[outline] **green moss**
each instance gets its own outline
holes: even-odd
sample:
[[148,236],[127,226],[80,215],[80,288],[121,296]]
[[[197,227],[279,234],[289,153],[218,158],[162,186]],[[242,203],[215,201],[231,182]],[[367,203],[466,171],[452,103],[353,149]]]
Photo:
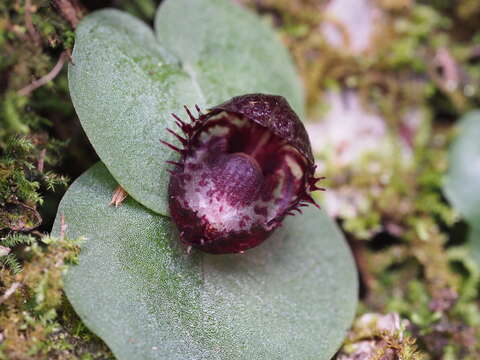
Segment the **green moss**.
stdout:
[[61,51],[72,49],[75,33],[66,21],[44,0],[32,0],[32,23],[40,41],[35,40],[26,28],[24,2],[0,2],[0,81],[2,90],[0,94],[0,358],[12,360],[37,359],[109,359],[113,357],[104,344],[86,329],[79,335],[72,327],[80,327],[81,322],[72,312],[63,292],[62,274],[67,270],[67,265],[75,262],[78,251],[77,241],[45,237],[35,230],[42,222],[38,209],[43,203],[45,196],[67,184],[67,178],[56,173],[67,143],[51,138],[53,120],[60,114],[71,116],[73,112],[71,103],[66,95],[68,87],[64,73],[52,83],[25,95],[19,95],[19,90],[46,74],[54,67]]
[[41,219],[36,207],[42,204],[43,199],[40,192],[42,187],[48,190],[52,190],[59,185],[65,186],[67,182],[66,178],[45,169],[58,163],[60,150],[63,144],[55,141],[49,141],[45,134],[25,136],[11,135],[0,139],[0,230],[30,230],[40,224]]
[[72,241],[67,239],[44,237],[38,241],[30,237],[26,238],[19,235],[6,238],[4,243],[12,246],[29,244],[23,249],[24,259],[22,266],[24,270],[15,274],[6,268],[0,269],[0,293],[4,294],[0,301],[0,328],[3,339],[0,343],[0,357],[12,360],[21,359],[79,359],[89,357],[93,359],[109,359],[114,358],[102,342],[87,330],[73,312],[63,292],[63,275],[67,270],[68,265],[76,263],[79,250],[78,244],[79,240]]

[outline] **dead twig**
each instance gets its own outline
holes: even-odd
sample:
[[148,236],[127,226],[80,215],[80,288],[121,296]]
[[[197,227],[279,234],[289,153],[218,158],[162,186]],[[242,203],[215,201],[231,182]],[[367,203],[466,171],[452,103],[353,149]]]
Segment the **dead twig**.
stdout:
[[46,153],[46,149],[42,149],[40,152],[39,157],[37,164],[37,170],[41,173],[43,173],[44,169],[44,164]]
[[29,94],[33,91],[42,86],[46,84],[53,79],[59,74],[68,58],[68,54],[67,51],[63,51],[58,60],[56,64],[50,72],[41,78],[34,81],[30,84],[19,90],[17,94],[24,96]]
[[60,236],[59,236],[61,241],[63,241],[65,237],[65,235],[67,228],[67,224],[65,223],[65,219],[63,214],[61,214],[60,219]]
[[14,282],[6,291],[0,298],[0,304],[2,304],[4,302],[12,295],[16,292],[18,288],[22,286],[23,285],[19,282]]
[[59,11],[64,18],[69,22],[71,26],[75,29],[83,16],[84,11],[80,4],[77,0],[53,0],[54,5]]
[[109,204],[109,205],[113,205],[116,207],[120,206],[123,202],[128,196],[128,193],[119,185],[113,192],[111,201]]
[[438,49],[432,61],[430,61],[427,71],[431,79],[438,87],[442,91],[450,98],[454,106],[458,109],[464,109],[466,105],[466,99],[461,88],[462,83],[460,66],[458,64],[447,48],[442,48]]
[[473,58],[480,57],[480,45],[474,45],[471,50],[471,57]]
[[35,28],[32,21],[32,15],[31,17],[32,7],[31,0],[26,0],[25,3],[25,24],[29,35],[35,44],[35,45],[39,46],[41,43],[41,39],[40,35]]
[[436,67],[442,72],[437,76],[435,80],[438,80],[445,89],[447,91],[452,91],[456,90],[460,82],[459,68],[455,60],[448,50],[448,49],[443,47],[438,49],[433,62]]

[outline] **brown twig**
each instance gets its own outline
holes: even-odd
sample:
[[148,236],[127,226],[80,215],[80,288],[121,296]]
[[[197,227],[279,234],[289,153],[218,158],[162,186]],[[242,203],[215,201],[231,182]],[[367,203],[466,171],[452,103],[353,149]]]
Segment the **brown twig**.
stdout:
[[128,194],[120,185],[113,191],[111,202],[110,201],[109,205],[114,205],[115,207],[119,207],[128,196]]
[[34,81],[30,84],[19,90],[17,94],[24,96],[29,94],[33,91],[42,86],[46,84],[53,79],[59,74],[68,58],[68,55],[66,51],[63,51],[58,60],[56,64],[50,72],[41,78]]
[[61,14],[71,25],[75,29],[83,16],[84,11],[80,4],[77,0],[53,0],[55,7],[59,10]]
[[440,81],[446,91],[452,91],[456,90],[460,81],[459,76],[458,66],[455,60],[447,48],[443,47],[437,50],[434,60],[434,64],[442,70],[442,74],[437,77],[438,81]]
[[467,103],[464,95],[460,88],[461,83],[460,74],[460,68],[456,61],[451,54],[448,49],[443,47],[443,48],[438,49],[433,59],[427,68],[427,72],[434,83],[449,97],[456,108],[463,109]]
[[471,51],[471,56],[474,57],[480,57],[480,45],[477,45],[473,46],[473,47]]
[[0,304],[1,304],[7,300],[8,298],[16,292],[18,288],[22,286],[22,284],[18,282],[14,282],[6,291],[0,298]]
[[46,149],[42,149],[40,152],[38,161],[37,166],[37,170],[41,173],[43,173],[44,169],[44,164],[46,153]]
[[67,224],[65,222],[65,218],[63,214],[61,214],[60,219],[60,236],[59,236],[61,241],[63,241],[65,237],[65,235],[67,228]]
[[32,12],[32,7],[31,0],[26,0],[25,3],[25,24],[29,35],[35,44],[35,45],[39,46],[41,43],[41,39],[40,35],[35,28],[32,21],[31,10]]

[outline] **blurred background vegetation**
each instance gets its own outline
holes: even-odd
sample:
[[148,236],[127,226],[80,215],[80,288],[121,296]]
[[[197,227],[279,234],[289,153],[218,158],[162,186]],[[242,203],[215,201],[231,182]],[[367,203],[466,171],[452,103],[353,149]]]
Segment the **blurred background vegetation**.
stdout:
[[[306,123],[312,142],[320,174],[327,177],[327,193],[319,195],[319,202],[339,223],[346,234],[357,262],[361,284],[361,303],[356,321],[337,359],[480,359],[480,304],[479,299],[480,261],[476,260],[466,243],[468,226],[446,200],[442,188],[448,165],[448,146],[455,137],[457,120],[470,110],[480,108],[480,2],[476,0],[236,0],[240,5],[249,7],[274,26],[291,52],[304,84],[308,113]],[[158,1],[28,0],[10,0],[0,3],[0,359],[111,359],[110,351],[79,320],[63,294],[61,275],[67,265],[74,262],[78,252],[77,239],[53,238],[48,236],[60,200],[68,184],[98,160],[80,126],[69,97],[66,70],[75,39],[74,29],[82,17],[98,8],[115,7],[128,11],[151,24]]]

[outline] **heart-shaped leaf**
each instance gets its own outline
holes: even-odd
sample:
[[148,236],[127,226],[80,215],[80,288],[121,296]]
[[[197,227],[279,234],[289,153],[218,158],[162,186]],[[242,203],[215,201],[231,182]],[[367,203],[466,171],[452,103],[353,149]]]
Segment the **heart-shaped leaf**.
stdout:
[[213,105],[237,95],[252,92],[261,92],[281,95],[287,98],[295,111],[301,116],[303,115],[303,99],[300,83],[287,50],[276,38],[274,31],[255,16],[231,1],[219,0],[168,0],[158,9],[155,20],[155,31],[160,43],[179,56],[182,61],[183,69],[189,73],[199,86],[199,97],[204,99],[206,104]]
[[471,228],[469,231],[469,244],[476,259],[480,262],[480,111],[476,110],[467,114],[459,121],[459,133],[451,147],[449,153],[449,168],[444,188],[445,193],[452,205],[465,217]]
[[[100,157],[114,177],[130,195],[142,204],[156,212],[166,215],[168,211],[166,191],[169,177],[165,160],[175,157],[171,150],[160,143],[160,139],[175,143],[174,137],[166,132],[167,127],[174,128],[171,112],[184,117],[183,104],[192,107],[195,103],[204,109],[227,100],[230,96],[253,92],[263,92],[285,96],[299,112],[303,110],[299,83],[288,55],[272,31],[251,14],[232,5],[229,0],[208,0],[182,1],[183,9],[178,0],[166,0],[159,11],[156,22],[162,42],[172,47],[171,51],[159,43],[148,26],[128,14],[115,10],[102,10],[87,16],[77,29],[75,46],[73,52],[73,64],[69,66],[69,84],[72,100],[85,132]],[[204,21],[206,11],[216,21]]]
[[81,23],[76,32],[76,40],[73,52],[73,64],[69,66],[69,86],[72,100],[83,127],[91,143],[112,174],[128,193],[146,206],[160,213],[166,214],[165,192],[168,182],[168,175],[165,171],[165,159],[172,157],[171,151],[158,141],[166,135],[165,129],[172,111],[178,113],[184,104],[192,106],[197,100],[193,84],[189,76],[180,69],[179,65],[156,41],[151,29],[146,25],[128,14],[115,10],[102,10],[87,16]]
[[149,211],[129,197],[119,209],[107,206],[117,183],[102,164],[97,164],[71,186],[61,203],[54,230],[58,234],[62,214],[68,227],[67,234],[71,237],[86,236],[80,256],[80,264],[71,268],[66,277],[66,292],[75,309],[90,329],[103,338],[119,359],[166,359],[170,360],[207,359],[330,359],[338,348],[354,315],[357,299],[357,276],[350,252],[338,228],[323,212],[309,207],[303,216],[291,217],[262,245],[243,254],[229,255],[209,255],[194,251],[190,254],[180,245],[168,219]]

